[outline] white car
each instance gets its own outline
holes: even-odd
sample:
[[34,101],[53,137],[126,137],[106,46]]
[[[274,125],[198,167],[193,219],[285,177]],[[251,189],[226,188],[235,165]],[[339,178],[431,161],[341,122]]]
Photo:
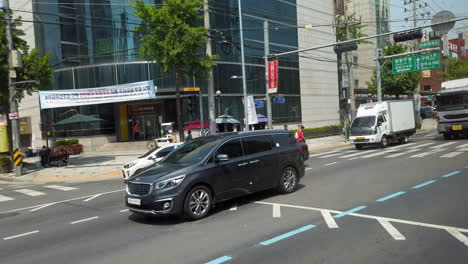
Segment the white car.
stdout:
[[142,171],[147,167],[152,165],[161,160],[176,148],[184,143],[172,143],[174,144],[169,144],[149,151],[145,154],[137,159],[128,163],[124,165],[123,176],[124,180],[128,179],[133,175]]

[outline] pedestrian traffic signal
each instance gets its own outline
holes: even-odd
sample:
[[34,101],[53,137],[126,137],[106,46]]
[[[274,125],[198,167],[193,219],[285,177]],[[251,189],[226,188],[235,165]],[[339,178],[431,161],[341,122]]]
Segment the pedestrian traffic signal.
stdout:
[[336,44],[334,47],[335,54],[336,53],[341,53],[356,50],[358,49],[358,45],[357,42],[350,42],[348,43],[340,44]]
[[405,41],[419,39],[423,37],[423,34],[421,29],[417,29],[419,30],[415,30],[399,33],[397,33],[393,35],[393,40],[396,42],[403,42]]

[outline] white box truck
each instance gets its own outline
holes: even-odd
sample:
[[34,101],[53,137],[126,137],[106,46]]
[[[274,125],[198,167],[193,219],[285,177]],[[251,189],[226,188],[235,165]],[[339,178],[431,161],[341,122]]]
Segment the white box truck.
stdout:
[[416,129],[414,101],[410,100],[397,100],[393,101],[388,101],[365,104],[360,105],[356,116],[351,124],[350,133],[350,141],[355,144],[356,149],[360,149],[365,145],[378,144],[383,148],[387,147],[390,142],[397,140],[401,143],[407,143],[409,136],[415,133]]
[[438,133],[443,135],[445,139],[457,138],[463,136],[468,137],[468,78],[460,79],[448,81],[442,83],[442,90],[437,94],[436,101],[436,105],[438,128]]

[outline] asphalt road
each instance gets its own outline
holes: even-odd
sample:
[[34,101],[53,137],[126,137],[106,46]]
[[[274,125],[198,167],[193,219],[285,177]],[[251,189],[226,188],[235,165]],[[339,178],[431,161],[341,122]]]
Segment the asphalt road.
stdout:
[[438,135],[416,135],[407,145],[395,145],[386,149],[370,148],[359,151],[350,146],[311,153],[306,172],[299,189],[291,195],[278,195],[271,191],[249,196],[219,205],[209,217],[195,222],[187,222],[174,217],[142,217],[128,212],[124,206],[124,186],[120,180],[116,180],[73,184],[69,183],[32,185],[20,183],[0,185],[0,263],[150,263],[422,263],[468,263],[468,212],[466,208],[468,180],[468,140],[442,140]]

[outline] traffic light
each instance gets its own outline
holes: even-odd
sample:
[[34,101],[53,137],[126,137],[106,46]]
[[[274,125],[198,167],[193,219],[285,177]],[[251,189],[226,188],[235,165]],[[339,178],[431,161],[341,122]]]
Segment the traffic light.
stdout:
[[405,41],[419,39],[423,37],[423,33],[421,29],[417,29],[419,30],[415,30],[399,33],[397,33],[393,35],[393,40],[396,42],[403,42]]
[[356,50],[358,49],[358,45],[357,42],[348,42],[350,43],[340,44],[336,44],[334,47],[334,49],[335,53],[341,53]]

